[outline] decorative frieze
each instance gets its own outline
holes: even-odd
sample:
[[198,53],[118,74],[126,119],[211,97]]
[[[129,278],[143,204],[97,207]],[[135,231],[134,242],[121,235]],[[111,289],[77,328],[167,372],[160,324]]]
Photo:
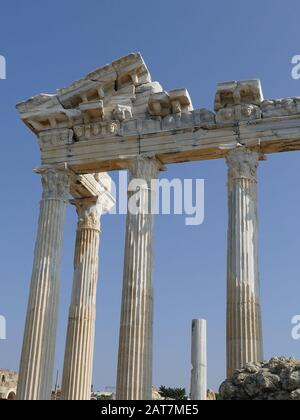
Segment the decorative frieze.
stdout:
[[73,130],[69,129],[56,129],[52,130],[49,130],[40,132],[38,138],[39,136],[39,142],[41,147],[48,147],[55,146],[72,144],[74,141],[73,136],[74,138],[74,134]]
[[300,98],[285,98],[287,99],[271,100],[267,100],[262,103],[261,106],[262,113],[264,118],[271,118],[278,117],[295,115],[300,114]]
[[107,122],[101,122],[95,123],[76,126],[74,127],[74,131],[77,142],[78,141],[104,137],[114,136],[118,135],[120,128],[120,123],[116,121],[111,121]]
[[249,104],[244,104],[242,105],[229,106],[219,110],[216,115],[216,120],[217,124],[233,124],[240,121],[250,121],[254,120],[261,119],[262,115],[261,110],[258,106]]

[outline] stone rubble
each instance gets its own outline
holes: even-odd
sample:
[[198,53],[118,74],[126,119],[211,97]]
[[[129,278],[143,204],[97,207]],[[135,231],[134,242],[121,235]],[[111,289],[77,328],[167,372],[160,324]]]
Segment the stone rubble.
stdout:
[[271,401],[290,400],[300,400],[300,361],[295,360],[282,357],[279,358],[275,357],[268,362],[258,363],[248,363],[244,369],[235,371],[231,379],[224,382],[220,388],[220,395],[222,400],[267,400]]

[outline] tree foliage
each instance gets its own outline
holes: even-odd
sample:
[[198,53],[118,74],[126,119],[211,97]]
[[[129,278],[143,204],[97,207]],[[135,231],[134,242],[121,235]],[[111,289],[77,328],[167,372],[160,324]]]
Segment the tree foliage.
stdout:
[[159,390],[159,394],[163,397],[161,398],[176,400],[187,400],[186,391],[184,388],[170,388],[163,386],[161,386]]

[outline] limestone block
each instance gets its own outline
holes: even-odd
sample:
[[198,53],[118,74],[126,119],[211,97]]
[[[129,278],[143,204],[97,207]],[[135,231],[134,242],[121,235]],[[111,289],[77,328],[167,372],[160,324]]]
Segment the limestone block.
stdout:
[[168,131],[178,129],[182,129],[191,127],[191,129],[194,125],[194,115],[191,111],[190,113],[186,113],[169,115],[164,118],[163,117],[162,125],[162,129]]
[[158,118],[154,118],[150,119],[151,118],[145,119],[143,120],[142,133],[143,134],[156,133],[162,130],[162,127],[161,118],[157,117]]
[[191,99],[187,89],[177,89],[169,92],[170,99],[172,112],[173,114],[185,112],[189,112],[193,111],[193,107]]
[[194,121],[196,126],[203,126],[216,123],[216,117],[214,113],[206,109],[199,109],[201,110],[196,110],[193,112],[194,116]]
[[88,123],[93,120],[99,119],[103,119],[105,114],[104,108],[104,104],[102,100],[96,100],[98,101],[84,102],[79,105],[80,112],[81,111],[84,115],[84,121]]
[[149,113],[154,116],[159,116],[164,117],[171,114],[171,107],[170,98],[167,92],[163,91],[163,92],[152,94],[149,99]]
[[216,115],[216,122],[219,124],[233,124],[238,121],[249,121],[254,120],[261,119],[262,115],[260,107],[255,105],[247,104],[241,104],[243,105],[228,106],[219,110]]
[[127,135],[136,135],[137,133],[137,120],[128,120],[130,121],[125,121],[122,125],[122,131],[124,136]]
[[261,106],[262,113],[264,118],[270,118],[286,116],[300,114],[300,98],[285,98],[287,99],[271,100],[267,100],[262,103]]
[[74,82],[70,86],[57,90],[57,96],[64,107],[69,108],[76,107],[79,103],[93,99],[102,99],[115,88],[115,83],[117,79],[117,74],[112,65],[106,65],[90,73],[84,78]]
[[117,105],[113,111],[113,119],[122,122],[133,118],[132,112],[132,108],[130,106],[118,105]]
[[41,95],[30,99],[27,103],[22,103],[17,105],[17,108],[21,114],[22,119],[35,133],[53,128],[53,129],[67,127],[71,124],[73,119],[80,118],[81,114],[80,110],[64,109],[56,96],[50,95]]
[[236,81],[220,83],[218,86],[216,95],[215,100],[215,111],[219,111],[219,110],[228,106],[247,104],[260,105],[263,100],[263,96],[261,84],[260,80],[250,80],[246,81]]
[[140,86],[137,87],[135,92],[136,96],[136,97],[133,101],[133,114],[135,118],[145,118],[145,115],[149,114],[148,113],[148,104],[150,96],[153,94],[162,92],[163,90],[162,86],[157,82],[151,82],[153,83],[144,84]]
[[134,54],[134,53],[113,62],[112,65],[115,70],[117,74],[117,78],[118,88],[132,83],[137,86],[151,82],[151,76],[145,63],[142,57],[139,53]]
[[39,136],[39,142],[42,149],[45,147],[50,146],[72,144],[74,141],[73,136],[74,138],[74,134],[73,130],[69,129],[57,129],[53,130],[49,130],[40,132],[38,138]]
[[143,97],[149,98],[150,95],[155,93],[159,93],[163,91],[163,89],[160,83],[156,81],[148,83],[136,87],[136,93],[137,97],[140,95],[145,96]]

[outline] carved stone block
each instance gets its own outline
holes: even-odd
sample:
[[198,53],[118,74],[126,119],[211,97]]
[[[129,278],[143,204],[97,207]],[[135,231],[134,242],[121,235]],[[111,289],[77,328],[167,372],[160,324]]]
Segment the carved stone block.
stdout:
[[246,104],[241,105],[231,106],[221,109],[217,112],[216,117],[216,122],[219,124],[233,124],[239,121],[250,121],[260,119],[262,115],[261,110],[258,106],[254,105]]
[[132,112],[132,108],[130,106],[118,105],[116,106],[113,112],[113,119],[118,121],[121,122],[125,121],[133,118]]
[[216,116],[213,112],[203,108],[199,110],[196,110],[193,112],[194,116],[194,121],[195,125],[200,127],[202,126],[214,124],[216,123]]
[[149,111],[150,115],[164,117],[171,114],[171,107],[170,98],[167,92],[163,91],[164,92],[152,94],[149,99]]
[[173,114],[180,113],[189,112],[193,111],[193,107],[191,99],[187,89],[177,89],[169,92],[170,101],[171,105],[172,112]]
[[284,116],[295,115],[300,113],[300,98],[285,98],[287,99],[271,100],[266,100],[261,104],[261,108],[264,118],[280,117]]
[[216,95],[215,100],[215,111],[219,111],[221,109],[229,106],[247,104],[260,105],[263,100],[263,96],[261,84],[260,80],[250,80],[246,81],[236,81],[221,83],[218,86]]
[[39,142],[41,147],[49,146],[64,145],[71,144],[75,141],[73,140],[74,134],[73,130],[69,129],[57,129],[53,130],[50,130],[44,131],[39,134]]
[[132,83],[136,86],[151,82],[151,77],[146,65],[141,55],[139,54],[131,54],[118,60],[113,62],[112,65],[115,70],[117,74],[117,78],[118,88]]

